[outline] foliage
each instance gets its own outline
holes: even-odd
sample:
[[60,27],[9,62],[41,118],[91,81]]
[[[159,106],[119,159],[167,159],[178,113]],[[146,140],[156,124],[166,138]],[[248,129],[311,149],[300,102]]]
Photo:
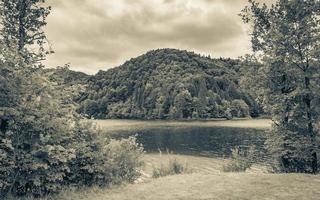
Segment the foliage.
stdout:
[[140,176],[139,168],[142,166],[141,157],[143,153],[143,148],[137,144],[136,140],[133,136],[127,139],[117,140],[113,140],[102,138],[98,131],[93,129],[92,125],[89,123],[85,123],[77,125],[77,132],[75,135],[74,142],[72,145],[76,150],[75,152],[76,158],[69,163],[70,171],[66,178],[72,185],[83,186],[91,186],[95,185],[100,186],[104,186],[121,183],[122,181],[132,182]]
[[275,5],[269,8],[265,5],[260,6],[259,3],[250,0],[251,6],[244,9],[242,15],[244,22],[253,24],[252,37],[252,44],[255,51],[263,54],[263,59],[265,63],[265,91],[266,103],[270,105],[270,111],[273,117],[274,123],[273,133],[270,138],[268,145],[270,151],[279,162],[281,171],[288,172],[309,172],[316,173],[318,170],[318,156],[319,140],[316,139],[319,132],[315,125],[319,122],[319,112],[318,112],[320,72],[319,60],[320,30],[320,2],[316,0],[278,0]]
[[[1,34],[2,40],[8,48],[17,51],[20,56],[28,63],[32,62],[45,59],[46,55],[52,52],[51,50],[46,50],[44,46],[47,42],[46,36],[42,28],[46,25],[46,18],[50,13],[52,7],[45,7],[44,4],[45,0],[1,0],[0,2],[1,28],[2,26]],[[38,48],[34,48],[36,45]],[[33,51],[35,49],[38,51]]]
[[73,71],[69,69],[71,67],[68,65],[64,65],[66,66],[60,67],[47,69],[43,69],[43,76],[45,76],[49,78],[49,80],[57,83],[61,85],[70,86],[80,84],[85,84],[88,80],[90,76],[82,72]]
[[[67,164],[74,156],[73,149],[68,146],[69,138],[72,131],[70,124],[71,119],[68,108],[62,109],[58,98],[54,94],[55,90],[51,86],[51,85],[34,71],[31,73],[27,69],[10,75],[14,77],[11,81],[15,82],[15,79],[19,80],[18,88],[11,88],[12,91],[21,91],[18,95],[18,103],[13,107],[7,107],[2,118],[2,123],[7,123],[6,127],[3,127],[0,133],[2,150],[2,154],[0,162],[6,162],[10,161],[10,165],[0,171],[7,174],[1,174],[1,182],[6,183],[1,185],[1,192],[11,192],[18,195],[30,194],[41,195],[59,190],[62,184],[64,176],[68,169]],[[10,109],[15,111],[8,113]],[[7,66],[7,62],[2,64]]]
[[266,77],[267,73],[266,72],[265,66],[259,62],[257,58],[253,55],[244,55],[246,56],[240,58],[243,64],[241,68],[239,70],[239,84],[241,88],[252,96],[254,100],[256,103],[255,107],[249,109],[252,117],[256,117],[262,114],[266,115],[270,115],[270,110],[265,94]]
[[232,117],[247,117],[251,114],[259,115],[256,107],[258,106],[252,96],[240,88],[239,81],[239,74],[234,70],[235,66],[242,67],[241,60],[213,59],[195,54],[191,52],[183,51],[172,49],[158,49],[150,52],[126,62],[122,66],[106,71],[101,71],[89,78],[89,85],[87,91],[80,100],[79,112],[95,118],[127,118],[150,119],[177,119],[200,118],[222,118],[227,116],[227,107],[232,101],[236,104],[233,108]]
[[186,162],[185,165],[175,158],[170,158],[167,164],[161,164],[161,166],[159,167],[154,167],[152,177],[155,178],[163,177],[165,176],[179,174],[186,173],[190,172],[190,168],[189,170]]

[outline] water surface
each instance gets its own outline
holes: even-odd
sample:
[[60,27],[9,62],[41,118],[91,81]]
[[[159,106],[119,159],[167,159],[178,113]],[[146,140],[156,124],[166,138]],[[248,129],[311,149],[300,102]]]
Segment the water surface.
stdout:
[[189,155],[229,157],[233,148],[238,147],[246,149],[253,145],[256,146],[257,150],[262,152],[264,143],[266,138],[266,132],[271,126],[271,121],[266,119],[251,119],[247,120],[234,120],[224,121],[220,120],[206,121],[151,121],[125,120],[96,120],[97,124],[108,134],[115,138],[128,137],[136,134],[138,142],[142,144],[148,153],[161,152],[170,152],[180,154]]

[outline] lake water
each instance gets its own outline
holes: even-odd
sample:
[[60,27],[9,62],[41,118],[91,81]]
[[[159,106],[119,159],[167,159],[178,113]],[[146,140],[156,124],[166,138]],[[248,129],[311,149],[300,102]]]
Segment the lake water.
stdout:
[[266,132],[271,126],[271,121],[266,119],[251,119],[247,120],[236,120],[224,121],[220,120],[208,121],[149,121],[127,120],[96,120],[97,124],[108,134],[115,138],[128,137],[136,134],[138,142],[143,145],[147,153],[162,152],[166,153],[168,151],[173,153],[189,155],[197,155],[215,157],[229,157],[231,154],[231,149],[238,147],[246,149],[253,145],[255,145],[258,151],[263,152],[263,147],[266,137]]

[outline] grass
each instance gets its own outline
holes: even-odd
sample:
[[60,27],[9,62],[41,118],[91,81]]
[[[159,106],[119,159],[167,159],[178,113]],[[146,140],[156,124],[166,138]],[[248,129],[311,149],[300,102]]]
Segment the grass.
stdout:
[[187,165],[188,171],[198,173],[198,172],[210,174],[215,173],[220,173],[221,169],[228,161],[227,159],[210,158],[206,157],[196,156],[187,155],[169,154],[165,154],[159,155],[161,154],[145,154],[143,159],[145,164],[143,170],[145,175],[146,173],[150,178],[152,175],[153,170],[155,167],[159,167],[162,165],[170,163],[170,159],[171,160],[177,159],[181,164]]
[[222,199],[229,200],[255,199],[282,200],[319,200],[320,194],[320,177],[316,176],[300,174],[260,174],[238,173],[226,173],[214,174],[195,173],[191,174],[187,174],[163,177],[139,184],[129,185],[125,185],[117,188],[106,190],[97,188],[78,192],[65,192],[56,199],[63,200],[70,200],[74,199],[83,200],[138,200],[174,200],[178,199],[197,200],[218,200]]
[[[221,171],[222,167],[231,160],[201,157],[197,156],[175,155],[146,154],[144,158],[146,164],[143,172],[144,176],[143,180],[136,184],[128,184],[120,186],[115,186],[108,189],[94,188],[78,190],[67,190],[63,192],[58,196],[54,198],[46,198],[48,200],[123,200],[182,200],[213,200],[217,199],[230,200],[261,199],[276,200],[319,200],[320,194],[320,175],[316,176],[303,174],[269,174],[264,172],[260,166],[253,166],[244,173],[225,173]],[[173,157],[178,159],[179,161],[188,163],[188,167],[192,169],[192,173],[162,177],[155,179],[152,178],[152,171],[154,166],[159,166],[163,163],[169,162]]]

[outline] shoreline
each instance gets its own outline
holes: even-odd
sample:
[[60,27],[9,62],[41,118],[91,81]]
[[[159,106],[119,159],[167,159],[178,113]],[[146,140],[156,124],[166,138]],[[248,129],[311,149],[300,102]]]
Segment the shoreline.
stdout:
[[132,120],[116,119],[96,120],[92,120],[100,129],[108,131],[113,131],[126,130],[137,129],[139,130],[152,128],[171,127],[175,128],[178,127],[180,128],[185,127],[185,128],[192,127],[220,127],[239,128],[243,128],[262,129],[266,130],[270,129],[272,125],[272,121],[270,119],[262,118],[237,118],[239,119],[227,120],[169,120]]

